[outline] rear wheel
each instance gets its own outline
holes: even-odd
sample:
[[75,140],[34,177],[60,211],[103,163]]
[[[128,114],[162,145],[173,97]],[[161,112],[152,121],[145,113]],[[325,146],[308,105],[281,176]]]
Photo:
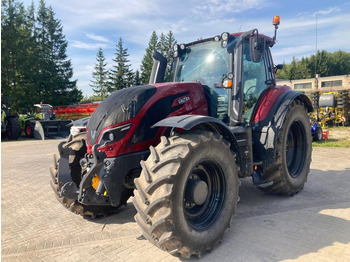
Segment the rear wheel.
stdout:
[[262,175],[264,180],[273,181],[271,186],[259,189],[264,191],[278,194],[293,195],[299,192],[303,188],[310,170],[311,156],[312,147],[311,144],[311,130],[308,116],[304,106],[300,101],[296,100],[290,105],[281,128],[278,132],[277,142],[275,146],[276,150],[276,158],[274,164],[267,168]]
[[321,141],[323,136],[322,128],[319,126],[317,126],[315,134],[313,136],[313,140],[316,141]]
[[21,129],[18,122],[17,118],[13,117],[9,117],[11,118],[8,118],[7,133],[7,137],[8,135],[9,139],[16,140],[20,137],[21,133]]
[[133,202],[138,212],[134,218],[140,226],[145,237],[158,247],[173,254],[179,254],[186,259],[193,255],[201,256],[204,251],[212,249],[222,238],[224,231],[228,228],[238,200],[238,190],[239,184],[235,158],[232,154],[228,143],[218,136],[206,131],[200,131],[167,138],[162,136],[161,142],[156,148],[150,147],[151,153],[147,161],[141,162],[142,170],[140,177],[135,179],[136,190]]

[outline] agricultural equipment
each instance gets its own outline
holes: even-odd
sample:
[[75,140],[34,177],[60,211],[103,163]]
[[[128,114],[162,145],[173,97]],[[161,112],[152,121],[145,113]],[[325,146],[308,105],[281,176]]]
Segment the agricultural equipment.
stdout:
[[7,137],[12,140],[16,140],[20,137],[21,131],[20,127],[18,123],[18,116],[16,115],[12,115],[10,109],[5,104],[1,104],[1,137],[3,138]]
[[89,117],[96,109],[99,106],[100,102],[94,102],[92,103],[84,103],[72,105],[66,105],[54,106],[53,109],[57,119],[62,119],[77,120],[83,118]]
[[69,128],[65,125],[70,124],[71,120],[67,120],[55,119],[55,115],[52,106],[48,104],[35,104],[34,109],[35,113],[31,114],[29,113],[25,115],[20,115],[19,119],[18,119],[21,129],[24,130],[26,137],[30,138],[34,137],[38,139],[44,139],[44,137],[56,136],[60,136],[67,137],[69,133]]
[[326,92],[321,94],[318,92],[312,93],[312,97],[313,107],[317,110],[312,114],[312,118],[316,119],[316,120],[323,129],[327,126],[340,125],[349,125],[350,109],[350,103],[349,90],[343,90],[341,91]]
[[220,241],[232,218],[238,201],[239,179],[251,176],[256,187],[263,191],[274,194],[294,195],[304,187],[310,169],[311,153],[311,135],[309,119],[307,113],[312,111],[311,101],[303,94],[298,93],[285,86],[275,86],[275,70],[269,48],[275,44],[276,32],[280,20],[274,19],[275,35],[271,38],[258,33],[257,28],[243,33],[227,33],[185,44],[175,45],[172,51],[173,63],[172,82],[163,82],[167,61],[159,52],[153,52],[154,62],[149,84],[120,90],[110,95],[91,115],[86,131],[70,137],[58,145],[58,153],[54,157],[54,166],[50,168],[52,179],[51,184],[59,201],[70,210],[84,216],[108,215],[126,202],[134,194],[133,203],[137,211],[135,219],[142,229],[144,236],[161,249],[187,258],[193,255],[200,257],[205,250],[210,250]]

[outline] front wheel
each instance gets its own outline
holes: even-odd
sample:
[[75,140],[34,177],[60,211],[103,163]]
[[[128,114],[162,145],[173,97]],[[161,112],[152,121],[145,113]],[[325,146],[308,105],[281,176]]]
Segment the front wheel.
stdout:
[[28,120],[25,124],[25,134],[27,138],[33,138],[34,136],[34,124],[29,121]]
[[173,254],[179,254],[184,258],[188,258],[192,255],[201,256],[204,251],[210,250],[221,240],[225,230],[229,227],[238,199],[238,192],[239,184],[235,156],[231,153],[229,144],[219,136],[206,131],[198,131],[168,138],[162,136],[161,143],[156,147],[150,147],[151,154],[146,162],[141,161],[142,172],[139,178],[135,179],[136,188],[133,203],[138,212],[134,218],[141,228],[145,237],[158,247]]

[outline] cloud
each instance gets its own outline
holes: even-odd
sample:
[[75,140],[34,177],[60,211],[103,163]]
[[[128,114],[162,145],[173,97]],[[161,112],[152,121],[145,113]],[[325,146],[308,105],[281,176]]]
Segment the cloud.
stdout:
[[337,7],[331,7],[329,8],[324,10],[320,10],[314,13],[313,12],[313,16],[322,15],[326,15],[337,12],[341,11],[341,9]]
[[91,34],[87,33],[86,36],[87,38],[101,42],[105,42],[110,43],[112,42],[106,38],[105,37],[93,34]]
[[97,50],[99,48],[107,48],[108,46],[108,45],[101,43],[85,43],[81,41],[73,40],[70,46],[73,47],[81,49],[92,50]]

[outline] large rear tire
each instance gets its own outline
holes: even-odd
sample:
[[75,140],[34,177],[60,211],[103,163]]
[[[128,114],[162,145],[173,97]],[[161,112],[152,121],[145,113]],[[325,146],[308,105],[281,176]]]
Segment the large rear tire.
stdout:
[[8,138],[12,140],[16,140],[20,137],[21,133],[21,129],[18,122],[18,119],[14,117],[10,117],[9,119],[8,117],[7,134]]
[[312,138],[309,120],[306,110],[302,102],[295,100],[289,107],[282,126],[279,130],[276,145],[276,158],[274,164],[273,164],[265,170],[262,176],[264,180],[273,181],[271,186],[259,189],[264,191],[276,194],[293,195],[302,190],[307,180],[307,177],[310,170],[312,144]]
[[141,228],[145,237],[158,247],[173,254],[179,254],[184,258],[188,258],[194,255],[201,257],[203,252],[210,250],[221,240],[225,230],[229,227],[238,199],[238,190],[239,186],[238,173],[235,161],[235,156],[231,153],[229,144],[219,136],[206,131],[198,131],[168,138],[162,136],[161,143],[156,147],[150,147],[151,154],[145,162],[141,161],[142,171],[140,177],[135,179],[136,190],[133,202],[138,212],[134,218]]

